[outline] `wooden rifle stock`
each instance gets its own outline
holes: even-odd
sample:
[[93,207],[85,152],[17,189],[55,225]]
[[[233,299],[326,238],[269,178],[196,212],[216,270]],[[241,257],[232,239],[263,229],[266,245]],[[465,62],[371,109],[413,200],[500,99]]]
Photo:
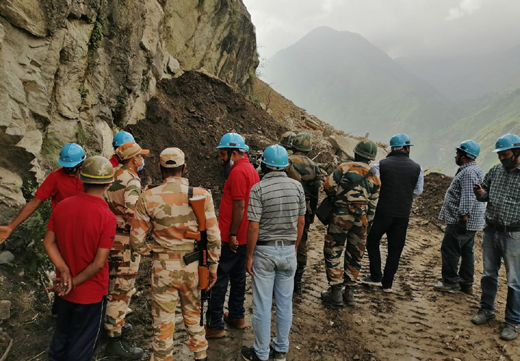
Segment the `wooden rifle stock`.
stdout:
[[189,202],[194,212],[197,219],[199,232],[196,234],[192,232],[186,232],[186,236],[191,235],[196,237],[188,237],[197,240],[197,248],[200,253],[198,271],[199,283],[198,287],[201,291],[201,310],[200,325],[204,325],[203,317],[204,301],[209,299],[208,294],[205,290],[209,285],[209,267],[207,261],[207,234],[206,229],[205,206],[205,197],[203,196],[197,197],[189,198]]

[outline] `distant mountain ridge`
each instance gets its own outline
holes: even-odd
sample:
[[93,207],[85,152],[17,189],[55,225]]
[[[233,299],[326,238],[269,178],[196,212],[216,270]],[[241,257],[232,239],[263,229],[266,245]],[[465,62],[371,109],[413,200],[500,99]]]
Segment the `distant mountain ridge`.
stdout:
[[432,140],[429,136],[434,129],[449,126],[454,120],[453,105],[431,85],[407,72],[384,52],[373,45],[360,35],[344,31],[337,31],[327,27],[321,27],[312,31],[292,46],[279,52],[270,59],[263,72],[264,77],[275,89],[294,102],[320,118],[345,131],[360,135],[369,132],[372,139],[387,142],[392,135],[398,132],[404,132],[410,135],[417,145],[414,149],[414,157],[424,162],[428,162],[428,150]]

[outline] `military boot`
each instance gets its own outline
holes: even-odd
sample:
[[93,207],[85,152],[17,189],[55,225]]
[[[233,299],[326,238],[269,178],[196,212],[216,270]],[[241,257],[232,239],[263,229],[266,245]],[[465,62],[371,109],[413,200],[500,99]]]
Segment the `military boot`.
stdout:
[[343,300],[346,305],[349,306],[353,306],[355,302],[355,301],[354,291],[355,287],[352,287],[346,286],[344,290],[343,296]]
[[143,350],[141,348],[129,346],[126,342],[122,341],[121,337],[113,337],[115,338],[110,338],[108,343],[105,349],[105,354],[109,356],[116,356],[128,360],[137,360],[141,358],[143,354]]
[[294,294],[297,295],[301,295],[302,293],[302,279],[303,273],[296,273],[294,279]]
[[322,291],[321,295],[322,301],[323,301],[332,305],[337,306],[342,306],[344,305],[342,292],[342,285],[334,285],[329,287],[329,289]]

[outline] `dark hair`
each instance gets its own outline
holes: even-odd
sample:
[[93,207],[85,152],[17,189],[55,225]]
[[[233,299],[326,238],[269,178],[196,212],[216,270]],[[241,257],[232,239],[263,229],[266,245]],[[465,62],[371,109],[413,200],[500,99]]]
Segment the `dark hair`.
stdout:
[[354,154],[355,156],[355,161],[359,162],[363,162],[369,164],[370,164],[371,160],[360,155],[356,153]]
[[185,165],[186,164],[183,164],[174,168],[167,168],[160,165],[161,172],[167,177],[171,176],[175,176],[182,172]]
[[84,188],[84,192],[86,193],[92,190],[102,189],[103,188],[107,186],[107,183],[103,184],[91,184],[83,183]]

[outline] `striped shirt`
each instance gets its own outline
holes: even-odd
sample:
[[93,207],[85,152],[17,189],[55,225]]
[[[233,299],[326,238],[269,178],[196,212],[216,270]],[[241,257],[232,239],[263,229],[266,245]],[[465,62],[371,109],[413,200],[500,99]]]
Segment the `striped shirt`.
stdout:
[[306,207],[305,194],[303,189],[301,183],[287,177],[286,172],[270,172],[258,183],[253,186],[250,192],[248,210],[248,221],[259,223],[259,232],[258,241],[265,241],[279,240],[288,241],[296,241],[297,235],[297,221],[299,216],[304,216],[306,212]]
[[485,205],[477,201],[473,191],[473,185],[482,183],[484,175],[480,167],[474,161],[460,166],[459,170],[453,179],[446,193],[443,205],[438,218],[442,220],[447,224],[458,224],[461,216],[469,215],[467,229],[471,231],[480,231],[484,224],[484,217]]
[[507,171],[500,163],[491,168],[484,178],[482,186],[485,192],[481,197],[477,197],[478,201],[488,202],[485,216],[487,222],[504,226],[520,226],[520,166],[511,172]]

